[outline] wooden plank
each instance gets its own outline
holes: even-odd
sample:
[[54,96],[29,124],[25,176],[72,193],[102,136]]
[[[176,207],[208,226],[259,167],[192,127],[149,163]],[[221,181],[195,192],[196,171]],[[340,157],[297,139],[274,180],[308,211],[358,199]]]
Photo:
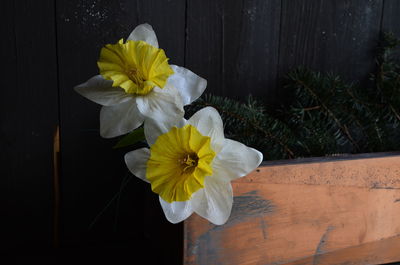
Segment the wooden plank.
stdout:
[[[85,244],[85,239],[93,237],[97,234],[89,229],[89,225],[97,215],[118,190],[118,182],[121,182],[125,172],[121,154],[112,151],[113,140],[101,139],[99,135],[99,113],[100,107],[96,104],[86,100],[74,91],[73,87],[85,81],[97,73],[96,62],[102,44],[116,42],[119,38],[127,36],[129,29],[135,25],[135,17],[130,19],[129,9],[122,10],[117,1],[106,5],[102,2],[90,1],[59,1],[57,5],[57,33],[60,80],[60,110],[61,162],[62,166],[61,179],[62,208],[61,213],[61,240],[63,246],[68,245]],[[125,20],[129,24],[124,27],[114,20],[118,11],[121,20]],[[109,238],[112,229],[108,229],[108,234],[104,233],[104,238]]]
[[56,58],[55,39],[54,2],[50,0],[41,2],[40,6],[31,1],[1,1],[2,18],[1,29],[3,39],[1,43],[1,57],[4,62],[2,87],[0,101],[0,143],[2,172],[1,183],[2,190],[0,199],[3,211],[0,231],[1,237],[0,242],[2,253],[15,250],[23,251],[32,246],[49,247],[53,244],[53,210],[52,189],[53,167],[53,137],[58,121],[57,63]]
[[175,64],[180,66],[184,66],[185,48],[186,4],[186,0],[178,0],[170,1],[167,3],[163,3],[157,0],[142,0],[137,1],[138,17],[138,23],[149,23],[153,26],[159,40],[160,48],[164,49],[168,58],[170,58],[169,63]]
[[339,158],[321,159],[315,159],[313,160],[305,159],[274,161],[264,163],[264,166],[259,168],[256,174],[249,175],[245,178],[238,179],[236,182],[240,183],[281,184],[314,185],[327,185],[346,186],[381,189],[389,189],[400,188],[400,178],[396,177],[400,175],[400,165],[395,164],[399,161],[398,153],[374,153],[374,156],[356,155],[346,156],[346,159]]
[[223,80],[222,73],[223,65],[222,61],[223,45],[223,0],[210,1],[191,0],[187,1],[186,40],[186,44],[185,63],[186,67],[190,69],[207,80],[207,84],[206,93],[210,93],[218,95],[222,95],[227,92],[223,88]]
[[243,99],[243,95],[250,94],[262,98],[270,103],[275,100],[276,69],[278,58],[280,2],[272,0],[268,1],[255,0],[247,1],[220,1],[188,1],[186,56],[186,65],[191,69],[208,80],[208,87],[206,93],[209,93]]
[[384,3],[384,7],[382,21],[382,30],[388,32],[393,32],[396,36],[400,38],[400,23],[398,23],[398,17],[400,10],[400,2],[395,0],[385,0]]
[[[382,264],[382,262],[390,262],[394,260],[398,260],[399,256],[398,252],[400,248],[400,236],[393,237],[359,245],[354,247],[347,248],[336,251],[330,252],[301,260],[293,262],[288,263],[285,265],[294,265],[317,264],[335,265],[336,264],[347,264],[348,260],[353,260],[351,264]],[[389,263],[392,265],[400,263]],[[375,255],[378,251],[379,255]]]
[[[351,81],[367,80],[375,65],[374,52],[378,39],[383,5],[383,1],[365,1],[361,0],[353,1],[346,0],[334,1],[325,1],[315,0],[311,1],[291,0],[283,0],[282,5],[281,30],[280,35],[279,73],[280,78],[293,68],[302,65],[317,71],[331,71]],[[280,98],[284,98],[287,93],[283,88]]]
[[[353,264],[381,264],[400,260],[400,253],[394,249],[399,243],[400,224],[397,222],[400,217],[400,154],[386,156],[345,160],[318,161],[303,163],[290,163],[264,166],[243,178],[233,182],[234,204],[230,218],[224,226],[215,226],[196,215],[191,216],[185,223],[185,264],[305,264],[342,264],[346,262]],[[381,248],[390,245],[394,246],[385,251]]]
[[249,1],[225,1],[225,7],[223,11],[223,48],[222,60],[223,66],[223,91],[226,96],[237,98],[242,98],[247,94],[251,94],[268,104],[276,104],[277,97],[276,92],[276,85],[279,44],[279,33],[281,6],[280,1],[274,0],[251,0]]
[[[384,3],[384,7],[383,14],[382,23],[381,27],[383,32],[390,32],[394,34],[397,38],[400,38],[400,24],[398,21],[399,16],[400,12],[400,3],[399,1],[391,0],[385,0]],[[400,58],[400,48],[398,47],[397,47],[394,54],[393,53],[393,58]]]
[[[117,42],[121,38],[126,38],[138,23],[147,22],[154,27],[161,47],[165,49],[167,56],[171,58],[170,62],[182,65],[184,56],[185,0],[175,1],[100,1],[96,0],[86,1],[57,1],[57,20],[61,102],[61,161],[62,167],[61,184],[62,202],[60,239],[63,246],[78,247],[85,249],[112,247],[112,253],[121,257],[131,258],[132,252],[138,257],[151,255],[147,247],[152,244],[152,249],[161,255],[152,257],[155,263],[164,261],[174,264],[182,257],[173,249],[181,249],[181,238],[172,235],[182,233],[181,226],[175,226],[167,222],[163,216],[156,195],[152,193],[147,184],[134,177],[129,182],[121,193],[121,197],[114,200],[107,209],[106,206],[119,191],[127,171],[123,155],[131,149],[113,150],[112,146],[116,143],[116,139],[102,139],[99,135],[99,114],[100,106],[85,99],[74,91],[73,87],[98,73],[96,63],[100,49],[104,44]],[[126,246],[139,245],[139,247],[130,251],[126,251]],[[104,211],[89,230],[90,225],[103,210]],[[169,240],[174,237],[175,241]]]

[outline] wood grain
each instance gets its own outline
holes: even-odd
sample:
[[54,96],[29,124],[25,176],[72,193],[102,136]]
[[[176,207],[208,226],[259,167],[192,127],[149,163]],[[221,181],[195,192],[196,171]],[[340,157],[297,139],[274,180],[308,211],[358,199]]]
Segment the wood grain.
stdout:
[[[260,1],[256,0],[246,1],[188,1],[187,20],[186,65],[191,69],[208,80],[208,93],[242,99],[244,95],[249,93],[270,104],[276,96],[276,82],[279,40],[280,6],[280,1]],[[244,93],[243,88],[251,88],[252,89]]]
[[384,6],[381,27],[383,31],[389,32],[393,32],[396,36],[400,36],[400,25],[398,22],[398,15],[400,11],[400,2],[395,0],[385,0],[384,2]]
[[223,70],[223,94],[232,97],[242,99],[244,95],[243,88],[252,88],[246,93],[251,94],[267,104],[276,104],[273,99],[276,98],[276,83],[279,47],[279,38],[281,6],[281,1],[275,1],[252,0],[248,1],[225,1],[223,16],[223,52],[222,56]]
[[221,60],[223,51],[223,20],[222,16],[223,12],[223,0],[210,1],[192,0],[187,2],[186,36],[185,61],[186,67],[190,69],[207,80],[207,92],[210,93],[220,95],[224,92],[223,87],[223,76],[222,78],[223,65]]
[[264,166],[245,177],[233,182],[234,204],[230,218],[224,226],[214,226],[196,215],[189,218],[185,223],[185,264],[249,264],[345,264],[381,264],[400,260],[400,254],[393,248],[381,251],[391,241],[395,247],[399,244],[400,226],[398,222],[400,215],[400,155],[369,158],[315,162]]
[[[400,11],[400,3],[399,1],[391,0],[385,0],[384,2],[384,6],[382,20],[381,28],[383,32],[389,32],[393,33],[396,37],[400,36],[400,23],[398,23],[398,18]],[[400,49],[398,46],[393,56],[395,58],[399,58],[400,54]]]
[[[156,194],[152,193],[147,184],[134,177],[127,178],[127,169],[122,156],[132,149],[115,150],[111,148],[118,139],[102,139],[99,135],[99,114],[100,106],[82,97],[72,88],[99,73],[96,64],[101,47],[127,37],[138,24],[147,22],[152,25],[157,35],[160,47],[164,49],[171,62],[182,66],[184,59],[185,1],[130,1],[126,0],[114,1],[57,1],[57,19],[61,120],[61,157],[62,163],[61,186],[61,228],[60,239],[63,247],[79,247],[85,249],[113,246],[112,252],[116,256],[130,258],[131,254],[148,256],[149,264],[175,264],[179,262],[182,242],[179,237],[171,243],[170,237],[178,237],[182,230],[180,225],[174,226],[164,219]],[[113,248],[117,245],[131,246],[130,252],[124,248]],[[150,251],[156,251],[159,255],[151,255]],[[120,194],[107,206],[114,196]],[[146,247],[152,244],[152,249]]]
[[[73,87],[87,80],[98,72],[96,64],[100,49],[104,44],[114,42],[128,35],[130,30],[137,22],[136,11],[124,6],[124,10],[118,1],[111,2],[101,1],[59,1],[57,5],[57,39],[58,45],[61,121],[60,125],[62,170],[61,175],[61,190],[62,196],[61,207],[61,215],[62,219],[60,236],[64,246],[73,245],[86,245],[94,241],[109,238],[112,232],[112,224],[108,227],[102,225],[112,223],[113,213],[113,207],[105,213],[93,229],[89,230],[89,226],[96,216],[102,210],[117,191],[125,173],[124,163],[121,154],[112,150],[113,140],[102,139],[99,135],[99,114],[100,106],[82,97],[74,91]],[[124,24],[119,23],[119,18]]]
[[[362,80],[363,85],[375,67],[374,48],[377,44],[382,16],[383,1],[365,1],[361,0],[353,1],[346,0],[334,1],[323,1],[315,0],[309,1],[293,0],[283,0],[282,5],[279,58],[279,74],[281,78],[294,67],[303,66],[322,72],[331,72],[341,75],[345,80],[352,81]],[[290,92],[283,89],[279,94],[281,99]]]
[[52,209],[53,205],[52,188],[53,164],[53,137],[58,121],[58,111],[57,70],[54,10],[54,1],[41,1],[40,6],[31,1],[2,1],[0,5],[2,11],[1,26],[2,38],[0,51],[3,64],[3,74],[0,101],[0,163],[2,170],[0,185],[2,190],[0,200],[2,214],[0,231],[1,237],[0,241],[1,251],[10,251],[30,246],[51,247],[53,242],[52,234],[53,228]]

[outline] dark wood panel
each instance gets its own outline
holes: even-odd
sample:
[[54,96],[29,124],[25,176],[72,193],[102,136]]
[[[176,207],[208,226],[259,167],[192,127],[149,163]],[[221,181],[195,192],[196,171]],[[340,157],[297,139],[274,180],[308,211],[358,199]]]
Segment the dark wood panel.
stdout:
[[223,0],[212,1],[190,0],[187,4],[186,37],[186,42],[185,65],[194,72],[207,80],[207,84],[206,93],[210,93],[220,95],[224,94],[222,73],[223,69],[222,59],[223,47]]
[[249,94],[256,96],[259,100],[270,104],[276,102],[276,83],[279,43],[280,9],[281,5],[281,1],[273,0],[266,1],[260,0],[250,0],[248,1],[225,1],[223,16],[223,46],[222,60],[223,66],[222,71],[224,95],[232,97],[241,98]]
[[185,0],[176,0],[164,2],[166,1],[150,0],[140,0],[137,7],[139,11],[138,14],[138,23],[149,23],[153,26],[158,38],[160,48],[164,49],[168,58],[170,58],[169,63],[184,66],[185,32],[185,25],[186,5]]
[[[136,25],[145,22],[151,24],[155,30],[161,47],[165,49],[171,63],[183,65],[184,55],[185,1],[130,1],[126,0],[116,1],[75,1],[57,1],[58,43],[59,69],[60,73],[61,112],[62,202],[61,216],[62,220],[61,242],[63,246],[79,247],[83,249],[109,248],[116,256],[137,259],[143,255],[148,257],[150,264],[176,264],[181,258],[179,251],[182,243],[179,237],[181,226],[168,223],[163,215],[156,195],[152,193],[149,185],[133,177],[122,192],[120,199],[116,199],[105,210],[106,206],[119,190],[127,172],[123,157],[129,149],[113,150],[112,146],[116,143],[117,139],[102,139],[99,135],[99,114],[100,106],[85,99],[74,91],[73,87],[98,73],[96,64],[101,46],[110,43],[114,43],[121,38],[126,38]],[[90,229],[89,227],[96,216],[103,211]],[[150,255],[155,251],[161,255]]]
[[382,30],[388,32],[393,32],[396,36],[400,38],[400,25],[399,21],[400,7],[400,1],[392,0],[385,0],[384,3],[383,15],[382,20]]
[[[0,118],[0,145],[4,151],[0,153],[1,165],[4,165],[4,176],[1,183],[4,188],[3,192],[0,192],[0,197],[4,208],[5,206],[5,216],[10,216],[2,222],[1,234],[5,234],[5,238],[1,238],[1,247],[6,246],[9,242],[13,247],[17,241],[14,237],[13,239],[11,230],[15,230],[16,228],[8,229],[12,224],[15,213],[15,209],[18,205],[13,202],[12,192],[15,190],[15,169],[17,161],[10,161],[12,157],[16,157],[19,153],[15,153],[10,155],[6,153],[12,152],[16,144],[16,136],[12,124],[12,120],[8,119],[6,115],[1,115]],[[1,31],[4,36],[3,41],[0,43],[1,47],[1,57],[8,67],[6,72],[7,78],[3,84],[7,87],[14,87],[17,79],[16,45],[14,19],[14,6],[13,1],[1,1],[1,10],[8,10],[1,18],[1,24],[0,22]],[[10,100],[6,98],[9,93],[15,93],[14,91],[10,91],[0,97],[0,110],[4,113],[9,113],[10,103],[6,103]]]
[[[96,63],[101,46],[107,43],[112,43],[129,34],[129,29],[138,22],[136,17],[132,17],[127,8],[122,9],[119,2],[95,1],[59,1],[57,5],[57,19],[60,92],[61,120],[61,154],[62,168],[61,181],[62,203],[61,215],[62,221],[61,226],[62,230],[61,239],[63,245],[83,244],[83,238],[88,236],[91,222],[118,190],[118,182],[122,181],[125,172],[122,155],[111,150],[112,140],[102,139],[99,135],[99,106],[83,98],[74,91],[73,87],[85,81],[97,73]],[[111,227],[101,235],[107,239],[112,231]],[[120,20],[125,22],[124,26],[120,25]]]
[[0,203],[3,211],[0,232],[1,251],[10,251],[17,248],[21,253],[32,246],[49,247],[53,244],[53,196],[52,192],[53,172],[53,137],[58,121],[58,99],[55,36],[54,0],[42,1],[40,5],[32,1],[11,1],[0,2],[2,12],[1,25],[2,39],[1,44],[1,57],[3,61],[3,77],[0,100],[0,162],[2,169],[0,184],[2,188]]
[[[349,80],[359,80],[368,78],[368,74],[374,70],[374,52],[378,39],[383,5],[383,1],[366,1],[362,0],[354,1],[345,0],[335,1],[314,0],[310,1],[292,0],[283,0],[282,5],[279,70],[280,77],[284,76],[291,68],[303,65],[319,71],[331,71]],[[282,92],[281,98],[286,93]]]
[[[384,5],[381,28],[383,32],[390,32],[394,34],[397,38],[400,38],[400,25],[399,21],[400,9],[400,1],[392,0],[385,0]],[[395,51],[394,56],[396,58],[400,58],[400,50],[398,47]]]
[[280,16],[280,1],[260,1],[256,0],[246,1],[221,1],[188,1],[187,22],[186,65],[190,69],[208,80],[208,87],[205,93],[209,93],[237,98],[252,94],[263,98],[270,104],[275,97],[276,66],[278,61],[279,30]]

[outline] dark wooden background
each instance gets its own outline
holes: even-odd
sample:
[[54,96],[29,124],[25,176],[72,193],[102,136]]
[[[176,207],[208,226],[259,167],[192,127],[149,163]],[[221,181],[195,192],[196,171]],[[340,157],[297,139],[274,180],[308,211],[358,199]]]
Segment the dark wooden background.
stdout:
[[[122,0],[115,1],[95,0],[55,1],[1,0],[0,4],[1,12],[1,37],[2,81],[0,99],[0,203],[0,234],[1,250],[0,261],[10,259],[17,264],[94,264],[105,261],[115,264],[119,261],[130,260],[129,264],[141,264],[137,261],[143,257],[148,261],[144,264],[180,264],[182,252],[182,225],[172,225],[166,221],[159,206],[157,196],[152,194],[147,184],[133,178],[125,185],[126,168],[122,157],[128,150],[113,150],[116,139],[101,139],[98,130],[99,106],[78,95],[72,88],[98,73],[96,62],[101,46],[126,37],[138,23],[148,22],[155,28],[160,44],[172,63],[185,66],[208,80],[207,92],[239,98],[250,93],[269,104],[276,104],[284,100],[286,92],[279,88],[281,77],[294,66],[305,65],[315,70],[330,71],[341,74],[348,80],[365,80],[374,68],[374,50],[381,30],[392,31],[400,37],[400,1],[392,0],[312,0],[308,1],[294,0]],[[60,129],[59,167],[54,164],[54,136],[58,125]],[[109,204],[110,200],[121,190],[118,197]],[[90,226],[101,211],[95,223]]]

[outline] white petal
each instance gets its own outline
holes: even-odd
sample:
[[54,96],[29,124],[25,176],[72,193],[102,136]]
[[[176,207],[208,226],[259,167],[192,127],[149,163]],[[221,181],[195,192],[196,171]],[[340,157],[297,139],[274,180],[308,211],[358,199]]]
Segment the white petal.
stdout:
[[223,144],[224,139],[223,124],[222,120],[218,112],[214,108],[210,107],[205,107],[194,114],[188,121],[188,123],[196,127],[202,135],[209,136],[211,139],[211,144],[214,151],[218,153],[221,149]]
[[191,200],[182,202],[174,202],[170,203],[166,202],[160,197],[159,196],[160,203],[164,212],[165,215],[168,221],[175,224],[180,222],[186,219],[193,213],[192,204]]
[[181,119],[183,117],[184,113],[182,101],[178,91],[175,87],[166,86],[162,89],[155,87],[152,92],[144,96],[140,96],[136,97],[137,107],[141,114],[146,118],[152,119],[157,122],[162,123],[173,124],[177,119]]
[[163,134],[168,132],[170,127],[165,123],[159,123],[156,121],[149,119],[148,118],[144,124],[144,132],[146,140],[149,145],[149,146],[153,145],[158,137]]
[[146,174],[147,162],[150,157],[150,150],[147,148],[142,148],[130,152],[126,154],[125,155],[124,159],[127,166],[131,173],[133,174],[144,181],[149,183],[149,182],[146,178]]
[[229,181],[246,175],[257,168],[263,160],[263,156],[262,153],[239,142],[228,139],[225,139],[224,142],[223,147],[219,154],[214,158],[213,165],[213,178],[221,180],[225,179],[225,180]]
[[180,128],[186,125],[186,120],[182,118],[178,117],[177,119],[173,120],[173,119],[162,122],[159,122],[151,119],[147,119],[144,124],[144,132],[146,139],[147,142],[150,146],[154,144],[157,138],[161,135],[168,132],[173,126]]
[[207,177],[205,180],[205,184],[203,196],[200,203],[193,207],[194,211],[201,216],[216,225],[221,225],[225,223],[228,219],[230,215],[232,207],[233,200],[233,196],[232,187],[230,183],[225,181],[220,181],[214,178]]
[[144,118],[138,110],[136,105],[135,98],[131,98],[131,100],[123,103],[112,106],[103,106],[100,113],[100,135],[105,138],[110,138],[125,134],[139,127],[143,122]]
[[201,96],[205,89],[207,85],[207,81],[203,78],[197,75],[191,71],[185,68],[174,65],[170,65],[175,73],[168,78],[168,83],[177,88],[182,96],[183,105],[188,105]]
[[151,25],[150,25],[146,23],[144,24],[138,25],[131,33],[129,36],[127,40],[140,41],[140,40],[144,41],[153,46],[157,48],[159,47],[156,35]]
[[110,106],[125,102],[132,98],[132,96],[126,93],[122,88],[118,87],[112,87],[113,82],[109,80],[105,80],[101,75],[97,75],[89,79],[87,82],[86,82],[74,87],[75,91],[88,99],[104,106]]

